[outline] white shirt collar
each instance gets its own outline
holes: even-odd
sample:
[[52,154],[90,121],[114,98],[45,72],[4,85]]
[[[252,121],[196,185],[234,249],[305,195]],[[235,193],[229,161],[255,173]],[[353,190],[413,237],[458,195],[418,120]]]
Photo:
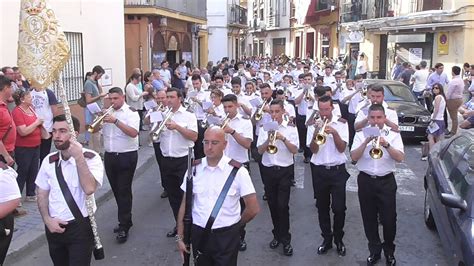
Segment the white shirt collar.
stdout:
[[[226,157],[228,156],[223,155],[218,163],[216,167],[220,169],[220,170],[224,170],[230,159],[230,158]],[[216,168],[214,167],[210,167],[208,164],[207,157],[205,157],[202,161],[203,167],[206,168]]]

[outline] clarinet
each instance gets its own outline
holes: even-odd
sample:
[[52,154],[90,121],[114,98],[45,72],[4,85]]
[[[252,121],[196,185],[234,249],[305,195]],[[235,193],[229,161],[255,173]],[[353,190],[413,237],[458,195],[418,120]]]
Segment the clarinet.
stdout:
[[[183,241],[189,251],[191,251],[190,247],[191,245],[191,238],[192,216],[192,205],[193,191],[192,193],[193,187],[193,171],[192,164],[194,159],[193,156],[193,148],[189,147],[188,150],[188,158],[186,184],[186,193],[185,208],[185,212],[183,220],[184,228]],[[190,253],[184,252],[184,261],[183,266],[190,266]]]

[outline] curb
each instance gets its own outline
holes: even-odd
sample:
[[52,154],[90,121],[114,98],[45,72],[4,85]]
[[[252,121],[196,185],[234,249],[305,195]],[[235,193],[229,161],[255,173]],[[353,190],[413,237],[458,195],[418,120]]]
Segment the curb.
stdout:
[[[8,251],[7,255],[8,261],[14,261],[23,255],[43,245],[47,245],[44,224],[42,223],[36,227],[32,230],[26,234],[24,234],[16,239],[14,244],[13,242]],[[154,152],[145,152],[146,154],[142,164],[135,169],[134,179],[140,178],[141,175],[151,166],[154,161],[155,163]],[[98,207],[111,198],[113,194],[109,184],[108,184],[106,189],[96,197],[96,203]],[[105,178],[105,171],[104,176]]]

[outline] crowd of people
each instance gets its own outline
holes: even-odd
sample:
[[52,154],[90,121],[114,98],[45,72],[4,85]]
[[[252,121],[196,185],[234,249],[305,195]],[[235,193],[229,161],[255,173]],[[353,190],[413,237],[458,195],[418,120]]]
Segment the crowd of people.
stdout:
[[[88,218],[86,199],[101,186],[105,172],[112,189],[117,206],[117,226],[113,229],[118,243],[126,243],[132,225],[132,183],[138,157],[140,131],[148,131],[150,136],[148,145],[154,148],[163,187],[162,198],[167,198],[177,225],[165,235],[176,239],[178,248],[183,255],[192,252],[186,244],[184,220],[187,171],[192,171],[193,185],[191,243],[197,265],[237,265],[238,252],[247,250],[245,225],[259,213],[260,209],[250,171],[250,161],[256,162],[264,187],[262,198],[269,206],[273,228],[269,228],[269,248],[275,249],[281,246],[283,255],[292,256],[289,203],[291,188],[295,183],[295,153],[303,153],[304,163],[310,164],[313,188],[322,240],[317,249],[318,254],[325,254],[335,245],[339,257],[347,254],[343,239],[346,207],[347,163],[353,163],[358,170],[358,196],[369,253],[367,263],[371,265],[379,262],[383,250],[388,265],[395,265],[396,207],[396,163],[404,160],[404,148],[398,125],[398,115],[384,100],[384,88],[376,83],[367,86],[364,80],[367,76],[367,59],[364,54],[351,53],[350,58],[321,61],[291,59],[285,56],[244,58],[239,61],[224,58],[215,65],[211,62],[204,68],[193,68],[190,63],[182,60],[170,69],[168,60],[161,62],[161,68],[144,72],[134,68],[125,88],[114,87],[105,92],[98,82],[106,71],[98,64],[86,75],[83,94],[85,125],[81,128],[77,119],[73,117],[74,133],[68,127],[68,120],[58,112],[58,101],[50,89],[31,88],[16,68],[4,67],[0,77],[0,263],[4,260],[13,232],[13,217],[27,214],[21,208],[22,191],[26,186],[25,201],[36,201],[45,225],[51,259],[55,265],[65,265],[73,261],[81,261],[81,265],[89,265],[94,247],[94,238]],[[474,92],[471,78],[474,74],[474,65],[452,66],[452,79],[445,73],[443,64],[437,63],[431,72],[423,60],[416,71],[397,58],[390,77],[409,85],[420,103],[432,112],[432,122],[427,131],[430,145],[455,134],[459,128],[471,128],[474,122],[474,100],[465,96],[465,92]],[[85,130],[85,141],[79,144],[71,135]],[[194,159],[191,170],[186,162],[191,154]],[[451,119],[451,130],[447,133],[447,113]],[[379,234],[379,222],[383,228],[383,243]],[[458,112],[466,119],[458,124]],[[57,151],[50,153],[53,141]]]

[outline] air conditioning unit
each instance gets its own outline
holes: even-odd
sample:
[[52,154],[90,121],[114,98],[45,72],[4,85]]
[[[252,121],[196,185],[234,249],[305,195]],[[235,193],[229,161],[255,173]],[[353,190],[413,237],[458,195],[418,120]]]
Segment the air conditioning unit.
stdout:
[[164,17],[160,19],[160,25],[165,26],[167,26],[167,19],[168,18]]
[[259,28],[261,29],[265,29],[266,27],[266,23],[264,21],[260,21],[259,24]]

